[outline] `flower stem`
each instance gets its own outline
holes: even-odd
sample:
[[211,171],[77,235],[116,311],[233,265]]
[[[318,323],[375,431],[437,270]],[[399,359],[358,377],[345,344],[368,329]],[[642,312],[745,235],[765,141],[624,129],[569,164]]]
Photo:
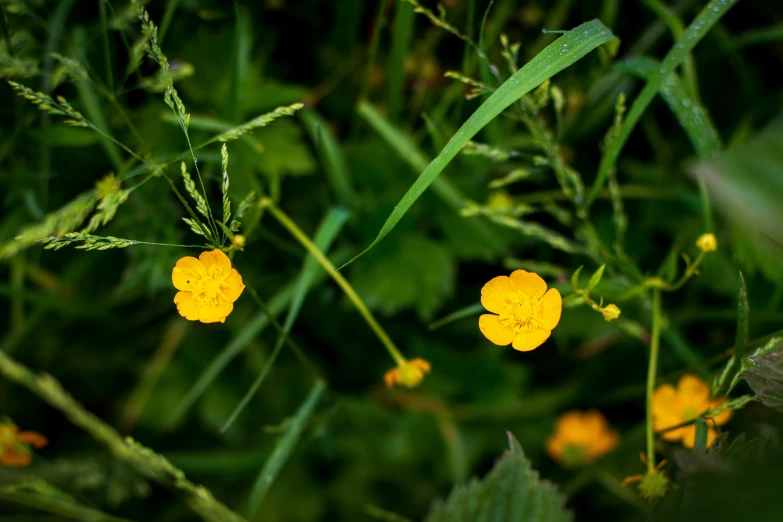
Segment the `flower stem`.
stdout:
[[648,471],[653,472],[656,466],[655,462],[654,443],[654,432],[652,406],[657,372],[658,355],[660,344],[661,314],[661,290],[657,288],[653,290],[652,314],[652,325],[646,394],[646,429],[647,461]]
[[384,345],[397,364],[402,366],[407,360],[400,352],[390,338],[379,324],[349,283],[322,252],[317,248],[303,231],[281,210],[268,198],[264,198],[261,202],[261,207],[268,209],[275,219],[289,231],[294,237],[319,263],[341,288],[357,309],[374,332]]

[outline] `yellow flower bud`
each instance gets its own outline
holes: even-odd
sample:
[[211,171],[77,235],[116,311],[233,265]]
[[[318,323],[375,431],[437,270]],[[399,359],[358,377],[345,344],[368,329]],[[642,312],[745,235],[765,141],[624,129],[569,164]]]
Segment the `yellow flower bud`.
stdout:
[[425,374],[430,372],[431,366],[429,362],[420,358],[416,358],[409,361],[405,361],[396,367],[390,370],[385,374],[384,379],[388,387],[392,387],[395,383],[408,388],[414,388],[418,386],[423,379]]
[[603,317],[606,322],[614,322],[619,318],[621,314],[621,310],[614,304],[610,304],[602,309],[602,313]]
[[703,252],[706,253],[712,252],[716,250],[718,245],[716,237],[711,233],[707,233],[701,235],[696,242],[697,247]]
[[241,249],[245,246],[246,242],[246,238],[242,235],[238,234],[233,237],[232,244],[233,248],[242,250]]

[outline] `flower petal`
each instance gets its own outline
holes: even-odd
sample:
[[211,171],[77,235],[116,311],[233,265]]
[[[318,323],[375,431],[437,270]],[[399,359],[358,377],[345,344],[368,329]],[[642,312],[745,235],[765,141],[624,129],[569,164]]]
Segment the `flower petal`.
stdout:
[[28,453],[19,451],[13,448],[4,448],[3,452],[0,455],[0,464],[10,467],[23,467],[28,466],[31,462],[31,455]]
[[513,340],[512,346],[515,350],[522,351],[531,351],[538,347],[546,341],[551,334],[552,331],[541,329],[519,333]]
[[200,254],[199,259],[206,269],[207,273],[214,278],[222,281],[227,279],[231,273],[231,261],[225,253],[219,249],[214,249],[213,251]]
[[229,276],[225,281],[230,287],[224,291],[227,300],[232,303],[238,299],[245,287],[241,277],[237,270],[232,268]]
[[541,322],[541,327],[548,330],[552,330],[559,322],[562,310],[562,299],[558,289],[552,288],[546,292],[540,302],[539,319]]
[[[694,447],[696,431],[696,426],[693,424],[685,427],[681,429],[681,433],[682,443],[684,447],[690,448]],[[709,433],[708,438],[709,440]]]
[[[652,408],[655,431],[660,431],[678,424],[682,423],[682,407],[677,393],[673,386],[667,384],[657,388],[654,392],[652,400]],[[675,440],[681,437],[681,430],[672,430],[674,431],[665,433],[661,436],[667,440]]]
[[[733,410],[728,409],[723,412],[711,418],[718,426],[725,424],[730,420],[733,415]],[[719,399],[711,402],[709,406],[710,410],[715,409],[725,403],[727,399]]]
[[192,292],[180,291],[174,296],[174,302],[177,306],[177,309],[181,316],[192,321],[198,320],[201,307],[192,297]]
[[35,432],[28,431],[24,431],[19,433],[16,437],[18,441],[24,442],[36,448],[42,448],[48,444],[48,440],[43,436]]
[[230,314],[233,309],[233,303],[226,303],[219,306],[206,306],[201,309],[197,319],[203,323],[225,322],[226,317]]
[[481,303],[488,311],[499,314],[505,311],[508,305],[509,297],[515,292],[511,284],[511,279],[507,276],[499,276],[492,279],[484,285],[481,291]]
[[479,323],[479,327],[484,336],[493,343],[500,346],[506,346],[512,343],[514,337],[514,333],[513,329],[501,323],[498,315],[484,314],[480,316]]
[[535,299],[541,299],[547,289],[547,286],[545,282],[540,276],[535,273],[522,270],[515,270],[510,277],[513,286],[516,291],[529,296]]
[[686,374],[681,377],[678,383],[677,390],[678,395],[682,403],[696,410],[701,413],[708,408],[711,392],[710,387],[697,376],[690,374]]
[[206,277],[206,271],[203,264],[195,257],[184,257],[177,261],[176,265],[172,273],[172,282],[177,290],[193,291],[194,287],[195,281]]

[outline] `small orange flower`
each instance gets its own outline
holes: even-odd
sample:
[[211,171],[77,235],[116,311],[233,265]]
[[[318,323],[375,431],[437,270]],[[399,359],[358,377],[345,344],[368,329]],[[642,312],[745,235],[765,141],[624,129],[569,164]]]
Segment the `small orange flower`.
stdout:
[[617,445],[619,437],[617,431],[611,429],[605,417],[599,412],[594,410],[584,412],[576,411],[569,411],[560,416],[555,425],[554,433],[547,438],[546,445],[546,451],[551,458],[565,467],[570,468],[590,463],[612,450]]
[[[725,402],[725,398],[710,400],[711,394],[710,386],[694,375],[686,374],[681,377],[676,389],[670,385],[663,385],[657,388],[653,395],[653,405],[654,429],[660,431],[696,419],[705,412],[716,408]],[[682,441],[683,445],[690,448],[694,446],[696,430],[695,423],[687,426],[667,431],[661,434],[662,438],[668,441]],[[717,435],[714,425],[722,425],[728,422],[732,415],[732,410],[727,410],[714,417],[708,423],[708,433],[707,446],[711,445]]]
[[413,388],[419,385],[423,379],[425,373],[429,373],[431,369],[431,364],[425,360],[420,358],[416,358],[405,362],[386,372],[384,376],[384,380],[387,386],[391,387],[396,383],[408,388]]
[[479,326],[482,333],[493,343],[500,346],[512,345],[515,350],[530,351],[541,345],[549,338],[551,331],[559,322],[562,309],[562,300],[559,291],[553,288],[547,291],[547,285],[541,277],[534,273],[516,269],[510,276],[498,276],[486,283],[481,291],[481,304],[493,314],[485,314],[480,317]]
[[219,248],[209,252],[203,252],[198,259],[191,257],[183,257],[177,262],[172,274],[173,285],[179,290],[174,299],[179,313],[186,319],[205,323],[224,322],[233,309],[233,303],[238,299],[245,287],[239,273],[231,265],[230,259]]
[[10,467],[23,467],[28,466],[31,462],[31,454],[29,446],[36,448],[42,448],[48,444],[47,439],[38,433],[27,431],[19,432],[18,427],[12,424],[0,424],[0,464]]

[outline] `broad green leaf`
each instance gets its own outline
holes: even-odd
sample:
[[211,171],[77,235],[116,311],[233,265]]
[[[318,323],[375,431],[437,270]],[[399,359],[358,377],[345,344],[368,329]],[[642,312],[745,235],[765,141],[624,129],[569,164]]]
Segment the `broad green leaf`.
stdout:
[[759,134],[709,159],[692,165],[691,172],[706,185],[716,207],[722,211],[732,231],[731,238],[732,250],[745,271],[751,275],[759,269],[770,281],[781,281],[780,265],[783,260],[783,209],[780,204],[783,199],[783,178],[779,175],[783,168],[783,149],[780,145],[783,140],[783,118],[778,118]]
[[783,346],[776,342],[775,350],[743,358],[742,363],[743,368],[740,375],[742,379],[746,380],[762,403],[783,413]]
[[326,387],[324,380],[318,379],[314,384],[305,400],[301,405],[290,422],[287,430],[275,447],[255,481],[250,496],[248,507],[248,514],[251,520],[260,520],[256,515],[258,508],[274,482],[278,474],[288,459],[294,447],[301,437],[304,428]]
[[659,90],[663,87],[665,82],[682,63],[693,49],[720,19],[737,1],[711,0],[702,10],[688,27],[677,39],[675,45],[671,48],[662,62],[660,68],[649,77],[647,83],[630,108],[617,136],[609,145],[603,154],[596,179],[586,199],[585,207],[589,207],[599,193],[615,165],[624,146],[642,115]]
[[[717,132],[705,108],[690,96],[682,82],[676,73],[672,73],[664,80],[659,92],[675,116],[690,140],[696,153],[700,156],[705,157],[721,150],[721,142]],[[649,80],[660,68],[660,62],[648,57],[634,57],[617,64],[617,68],[644,79]]]
[[572,521],[572,514],[565,509],[565,498],[552,483],[540,479],[538,473],[533,470],[518,441],[509,433],[509,449],[486,476],[482,480],[474,479],[467,484],[455,487],[447,500],[434,502],[426,522],[567,522]]
[[459,152],[478,132],[503,111],[534,88],[575,62],[600,45],[614,38],[613,34],[598,21],[594,20],[581,25],[570,31],[548,46],[498,88],[468,119],[440,152],[436,158],[430,162],[393,211],[370,246],[361,255],[379,243],[396,225],[414,203]]
[[429,321],[440,306],[453,292],[456,278],[456,263],[450,251],[439,243],[417,234],[413,234],[402,239],[401,245],[390,252],[377,253],[372,263],[364,263],[361,267],[357,266],[352,277],[355,290],[371,310],[377,310],[386,315],[391,315],[408,308],[414,308],[422,321]]

